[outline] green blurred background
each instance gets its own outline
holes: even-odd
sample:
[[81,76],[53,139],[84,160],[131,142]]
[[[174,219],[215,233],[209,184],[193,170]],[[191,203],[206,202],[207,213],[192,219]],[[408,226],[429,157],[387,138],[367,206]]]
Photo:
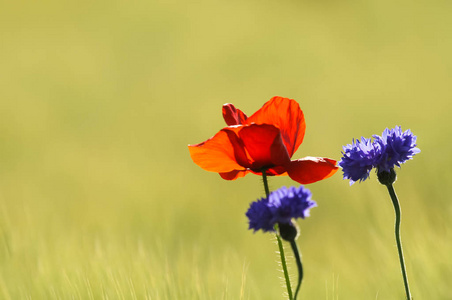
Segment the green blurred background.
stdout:
[[[452,133],[450,115],[452,108],[452,1],[397,1],[379,0],[357,1],[144,1],[128,1],[19,1],[0,4],[0,23],[0,299],[283,299],[284,289],[273,236],[247,230],[246,211],[250,202],[263,195],[262,179],[253,175],[231,182],[198,168],[191,160],[186,146],[206,140],[225,125],[220,113],[222,104],[230,101],[250,115],[274,95],[296,99],[305,113],[307,126],[306,139],[294,157],[322,156],[340,159],[342,146],[361,136],[369,137],[397,124],[417,134],[421,153],[399,169],[396,187],[403,210],[402,232],[409,278],[414,299],[452,299],[450,283],[452,276],[452,189],[450,137]],[[299,242],[305,266],[305,279],[299,299],[404,299],[404,293],[393,233],[394,212],[384,187],[376,183],[375,173],[367,182],[350,186],[339,171],[334,177],[309,186],[318,204],[308,219],[300,221],[301,235]],[[270,178],[271,189],[295,184],[286,177]],[[295,264],[289,259],[294,280],[296,276]]]

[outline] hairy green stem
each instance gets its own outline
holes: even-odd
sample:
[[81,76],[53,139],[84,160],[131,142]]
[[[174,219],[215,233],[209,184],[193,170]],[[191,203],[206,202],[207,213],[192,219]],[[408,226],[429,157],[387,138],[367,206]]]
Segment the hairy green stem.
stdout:
[[[288,292],[289,300],[294,300],[291,287],[290,280],[287,267],[284,251],[284,249],[281,238],[279,235],[278,226],[279,225],[275,224],[274,228],[276,232],[276,236],[278,244],[280,254],[281,262],[285,278],[287,290]],[[264,187],[267,199],[270,193],[269,190],[267,177],[265,168],[262,171],[262,175]]]
[[276,231],[276,236],[278,244],[280,254],[281,262],[283,268],[286,284],[289,300],[294,300],[289,276],[285,257],[283,243],[282,245],[282,240],[279,234],[278,233],[278,226],[276,223],[274,227]]

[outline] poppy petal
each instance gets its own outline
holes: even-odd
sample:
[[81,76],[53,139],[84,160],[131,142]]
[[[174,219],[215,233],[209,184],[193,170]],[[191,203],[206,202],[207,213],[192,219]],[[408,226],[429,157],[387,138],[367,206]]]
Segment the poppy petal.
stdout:
[[243,142],[244,147],[252,160],[252,169],[257,170],[264,167],[283,166],[291,161],[281,137],[280,130],[275,126],[267,124],[252,124],[247,126],[243,126],[238,133],[239,137]]
[[288,174],[290,178],[297,182],[301,184],[306,184],[313,183],[320,180],[325,179],[333,175],[338,169],[336,165],[336,161],[331,159],[318,157],[306,157],[301,159],[292,161],[290,163],[287,167]]
[[[222,130],[214,136],[206,141],[199,144],[188,146],[192,160],[204,170],[215,172],[229,172],[235,170],[242,170],[245,168],[239,164],[236,159],[234,148],[229,137],[228,133]],[[236,144],[236,148],[238,148]]]
[[223,117],[225,121],[228,126],[239,125],[244,124],[248,117],[241,110],[236,108],[233,104],[227,103],[228,104],[224,104],[222,109]]
[[281,137],[291,158],[302,142],[304,137],[306,127],[304,115],[299,105],[295,100],[276,96],[264,104],[262,108],[260,109],[246,120],[247,124],[255,123],[260,124],[272,124],[279,128],[281,132]]
[[252,162],[250,158],[245,149],[244,143],[243,142],[239,137],[238,135],[243,126],[239,125],[235,126],[230,126],[222,129],[221,131],[223,131],[227,133],[229,139],[232,146],[234,150],[234,156],[237,163],[241,166],[247,168],[251,167]]
[[243,171],[239,170],[235,170],[233,171],[223,173],[219,173],[222,178],[226,180],[236,180],[237,178],[244,177],[247,173],[251,172],[247,170]]

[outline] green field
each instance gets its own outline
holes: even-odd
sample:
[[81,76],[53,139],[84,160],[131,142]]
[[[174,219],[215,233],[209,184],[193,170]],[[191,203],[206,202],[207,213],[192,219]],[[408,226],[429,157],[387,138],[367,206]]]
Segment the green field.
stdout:
[[[250,115],[275,95],[297,99],[305,115],[307,126],[305,140],[293,158],[316,155],[340,160],[342,146],[361,136],[369,137],[397,124],[416,133],[421,153],[401,167],[395,187],[402,205],[402,233],[409,280],[414,299],[452,300],[452,156],[451,152],[452,72],[452,1],[375,1],[154,1],[43,1],[38,2],[18,1],[1,4],[0,19],[0,299],[245,299],[274,300],[286,298],[273,235],[249,232],[245,214],[250,202],[264,195],[261,179],[253,174],[234,181],[223,181],[217,174],[203,171],[191,161],[186,145],[202,142],[225,126],[221,116],[221,105],[230,101]],[[302,231],[298,243],[303,255],[305,277],[299,300],[377,299],[382,300],[405,299],[393,231],[394,212],[385,188],[378,184],[374,173],[368,181],[350,187],[340,171],[331,178],[308,186],[319,206],[311,210],[311,217],[298,222]],[[286,177],[269,178],[271,189],[297,184]],[[296,279],[296,267],[290,257],[292,276]]]

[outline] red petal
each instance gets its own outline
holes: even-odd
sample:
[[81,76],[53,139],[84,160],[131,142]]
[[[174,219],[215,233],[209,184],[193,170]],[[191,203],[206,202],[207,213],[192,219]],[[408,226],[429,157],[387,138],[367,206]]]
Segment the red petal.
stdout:
[[306,184],[313,183],[320,180],[325,179],[333,175],[338,169],[336,165],[336,161],[331,159],[326,158],[314,157],[307,157],[297,160],[291,161],[287,168],[288,174],[290,178],[297,182],[301,184]]
[[246,120],[248,117],[241,110],[236,108],[233,104],[228,104],[223,105],[222,113],[225,121],[228,126],[239,125],[244,124]]
[[265,103],[263,107],[246,120],[247,125],[253,123],[262,124],[272,124],[279,128],[281,132],[281,136],[290,157],[294,154],[302,142],[304,137],[306,126],[303,113],[296,101],[288,98],[274,97],[266,103]]
[[243,177],[248,173],[251,171],[243,171],[235,170],[230,172],[224,173],[220,173],[220,175],[223,179],[228,180],[234,180],[238,178]]
[[222,129],[222,131],[226,132],[233,148],[234,150],[234,156],[237,163],[243,167],[247,168],[251,167],[252,162],[247,153],[243,142],[239,137],[238,135],[241,130],[244,126],[238,125],[236,126],[230,126]]
[[192,160],[199,166],[205,170],[215,172],[229,172],[235,170],[242,170],[245,168],[237,162],[233,144],[232,144],[227,132],[223,130],[208,140],[199,144],[193,145],[189,145],[189,149]]
[[243,142],[244,146],[252,160],[252,169],[257,170],[263,167],[267,167],[282,166],[287,164],[291,161],[281,137],[280,131],[276,126],[265,124],[257,125],[259,124],[250,124],[252,125],[242,127],[238,133],[239,137]]

